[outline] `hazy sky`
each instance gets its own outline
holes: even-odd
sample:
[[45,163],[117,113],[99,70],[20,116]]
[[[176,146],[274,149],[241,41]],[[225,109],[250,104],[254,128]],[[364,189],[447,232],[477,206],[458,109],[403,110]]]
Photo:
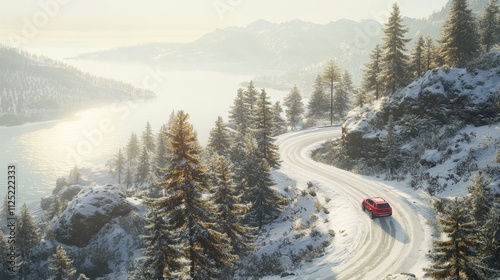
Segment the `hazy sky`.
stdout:
[[215,29],[233,25],[244,26],[260,18],[275,22],[288,21],[297,18],[309,22],[326,23],[343,18],[356,20],[369,19],[385,22],[393,2],[398,2],[404,16],[423,18],[442,8],[448,0],[306,0],[140,0],[41,0],[37,1],[19,0],[1,0],[0,17],[0,42],[21,45],[46,40],[63,40],[68,41],[82,38],[107,41],[111,39],[116,43],[137,43],[149,41],[189,41]]

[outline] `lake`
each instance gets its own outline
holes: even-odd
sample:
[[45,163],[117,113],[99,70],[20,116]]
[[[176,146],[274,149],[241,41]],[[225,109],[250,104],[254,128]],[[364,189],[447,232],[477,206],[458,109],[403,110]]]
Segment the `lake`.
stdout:
[[[40,211],[39,206],[40,198],[49,195],[54,187],[57,178],[68,175],[70,170],[75,166],[87,168],[104,165],[118,150],[126,144],[132,131],[140,136],[148,120],[151,124],[154,132],[158,131],[161,125],[167,122],[170,115],[174,110],[183,110],[190,114],[190,121],[198,133],[198,138],[203,147],[207,143],[209,131],[214,127],[217,117],[222,116],[227,122],[228,111],[242,82],[251,80],[256,75],[247,75],[195,70],[181,71],[137,64],[118,64],[88,61],[70,60],[66,62],[92,74],[117,79],[140,87],[152,89],[158,96],[154,100],[124,103],[117,103],[97,108],[91,108],[77,113],[69,119],[28,124],[15,127],[0,127],[0,144],[3,148],[0,165],[4,170],[0,172],[0,182],[4,182],[4,187],[0,189],[0,194],[3,198],[7,191],[7,166],[12,163],[17,164],[17,210],[25,202],[36,213]],[[287,93],[273,90],[265,90],[270,94],[272,102],[281,101]]]

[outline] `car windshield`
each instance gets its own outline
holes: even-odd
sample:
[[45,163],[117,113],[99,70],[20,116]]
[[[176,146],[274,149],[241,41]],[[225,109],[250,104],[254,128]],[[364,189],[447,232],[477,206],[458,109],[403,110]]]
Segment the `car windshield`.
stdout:
[[378,204],[378,208],[382,209],[389,208],[390,208],[390,205],[388,203],[384,203],[382,204]]

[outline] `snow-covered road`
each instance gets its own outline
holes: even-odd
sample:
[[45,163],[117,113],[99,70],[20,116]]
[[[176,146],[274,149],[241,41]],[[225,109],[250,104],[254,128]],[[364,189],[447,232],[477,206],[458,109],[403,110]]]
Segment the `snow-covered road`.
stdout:
[[[389,274],[396,274],[404,272],[410,272],[418,275],[422,273],[421,264],[427,246],[423,227],[425,223],[411,195],[402,192],[395,188],[340,169],[313,161],[310,156],[311,150],[319,144],[326,140],[339,137],[341,133],[340,127],[327,127],[301,131],[284,135],[277,140],[283,162],[281,170],[291,178],[301,181],[314,181],[319,187],[319,192],[328,197],[340,196],[344,205],[336,205],[335,212],[345,208],[341,213],[334,213],[344,225],[338,225],[346,229],[343,240],[331,250],[329,254],[309,266],[305,265],[299,275],[289,279],[383,279]],[[381,196],[388,200],[393,209],[393,217],[370,219],[369,215],[361,210],[361,199],[372,196]]]

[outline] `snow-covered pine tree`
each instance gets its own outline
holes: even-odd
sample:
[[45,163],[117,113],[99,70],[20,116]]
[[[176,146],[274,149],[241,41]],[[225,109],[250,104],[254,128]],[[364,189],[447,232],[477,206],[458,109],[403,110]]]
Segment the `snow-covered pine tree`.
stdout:
[[500,12],[499,5],[497,0],[490,0],[489,4],[486,7],[482,17],[481,16],[479,27],[480,25],[480,35],[481,43],[488,53],[494,45],[500,43]]
[[117,153],[112,160],[110,160],[109,164],[108,164],[110,168],[110,173],[114,176],[118,175],[118,184],[121,184],[121,178],[122,176],[125,172],[127,163],[121,149],[119,149]]
[[432,70],[431,69],[435,68],[437,63],[436,60],[436,56],[437,56],[436,52],[436,48],[434,42],[430,36],[425,37],[424,56],[423,61],[424,71]]
[[75,165],[73,169],[70,172],[69,178],[71,183],[76,184],[80,184],[80,182],[82,175],[79,168]]
[[147,147],[144,145],[141,153],[139,159],[139,161],[137,165],[137,169],[135,179],[137,184],[141,184],[147,181],[149,176],[150,168],[149,153]]
[[168,159],[167,143],[168,141],[167,132],[166,134],[167,129],[166,125],[162,125],[157,135],[156,144],[157,150],[156,148],[155,161],[155,171],[158,176],[161,176],[162,172],[161,170],[166,168],[169,160]]
[[497,270],[497,277],[500,277],[500,212],[500,202],[498,198],[492,205],[487,219],[484,224],[482,228],[482,232],[485,241],[482,249],[481,254],[486,257],[485,262],[489,268]]
[[140,152],[140,146],[138,138],[136,134],[132,132],[126,147],[126,151],[128,164],[131,169],[135,169],[137,157],[139,156]]
[[427,275],[435,279],[487,279],[491,271],[483,264],[483,259],[478,256],[482,241],[477,238],[477,229],[465,203],[456,199],[452,202],[448,203],[445,207],[444,212],[438,219],[443,231],[446,235],[447,239],[443,240],[439,239],[434,240],[432,252],[428,254],[432,261],[432,265],[428,268],[423,268]]
[[412,78],[420,77],[426,70],[426,66],[424,62],[425,50],[425,40],[423,36],[420,36],[416,42],[412,53],[410,63],[412,71],[413,71]]
[[1,207],[0,219],[6,219],[9,215],[9,208],[8,196],[7,193],[4,197],[2,208]]
[[462,67],[479,52],[480,43],[476,21],[472,11],[468,6],[467,0],[453,0],[451,10],[447,21],[444,23],[441,38],[441,43],[440,52],[445,62],[451,67]]
[[378,99],[382,91],[383,85],[380,79],[380,74],[382,71],[382,50],[380,45],[376,45],[372,51],[370,55],[370,62],[365,65],[365,70],[364,70],[362,87],[364,92],[374,92],[376,101]]
[[313,92],[309,100],[307,108],[307,118],[313,121],[320,120],[324,118],[328,112],[329,108],[328,103],[329,103],[329,99],[324,90],[324,85],[323,78],[319,74],[315,80],[313,88]]
[[13,277],[12,276],[9,272],[9,266],[6,260],[6,258],[8,251],[8,244],[5,240],[3,231],[0,230],[0,251],[2,263],[0,265],[0,279],[10,279]]
[[209,177],[200,160],[201,148],[197,140],[197,135],[192,126],[188,121],[189,115],[180,110],[169,130],[169,139],[168,148],[173,157],[166,174],[160,185],[165,191],[164,207],[169,207],[170,211],[166,212],[165,217],[171,226],[169,234],[180,235],[180,244],[183,248],[185,258],[189,260],[189,276],[193,279],[204,279],[217,278],[221,268],[231,266],[233,260],[237,257],[230,253],[231,248],[227,241],[227,236],[219,232],[216,217],[216,209],[214,204],[204,196],[208,191],[208,185]]
[[153,132],[150,124],[148,120],[146,127],[141,136],[142,142],[149,152],[154,152],[156,147],[156,144],[154,138]]
[[292,131],[296,129],[297,124],[301,121],[304,111],[304,107],[302,101],[302,97],[296,85],[295,85],[287,96],[285,96],[284,105],[286,108],[285,112],[290,126]]
[[127,165],[125,173],[125,179],[124,183],[126,184],[126,188],[128,188],[133,185],[133,172],[131,166]]
[[[251,82],[250,80],[249,84],[244,92],[244,103],[246,107],[247,107],[250,114],[250,117],[254,114],[256,107],[259,93],[255,87],[252,80]],[[250,126],[253,127],[251,121]]]
[[387,92],[394,93],[396,90],[406,86],[408,78],[408,56],[405,54],[407,50],[405,44],[411,40],[403,38],[408,31],[408,27],[403,26],[403,19],[400,13],[399,6],[395,2],[389,20],[385,25],[384,32],[385,36],[383,40],[383,45],[381,61],[382,63],[380,78]]
[[241,199],[237,192],[235,183],[233,181],[233,165],[224,157],[215,155],[214,162],[215,183],[213,189],[213,194],[212,199],[216,205],[218,216],[218,223],[220,231],[226,234],[229,240],[233,253],[241,256],[253,247],[252,239],[254,238],[253,233],[255,229],[244,225],[243,220],[247,211],[249,210],[250,206],[241,203]]
[[51,220],[55,217],[59,215],[61,211],[61,206],[62,208],[60,201],[59,196],[58,194],[54,194],[54,197],[50,205],[49,209],[48,218]]
[[341,79],[334,96],[334,109],[341,119],[345,116],[345,114],[349,109],[350,107],[349,94],[352,94],[353,89],[352,86],[352,80],[349,73],[346,71],[341,77]]
[[476,223],[477,223],[478,227],[484,224],[484,223],[487,218],[494,201],[494,196],[490,188],[491,178],[486,178],[481,170],[478,174],[471,179],[471,184],[467,187],[469,191],[470,195],[467,200],[467,203],[471,212],[471,215]]
[[23,262],[20,266],[19,274],[23,277],[27,277],[27,266],[29,265],[33,250],[39,243],[41,239],[40,236],[40,230],[37,223],[35,223],[31,214],[26,204],[22,204],[21,211],[17,221],[18,223],[17,231],[16,236],[16,248],[18,249],[19,255],[20,260]]
[[189,261],[184,258],[184,251],[181,245],[180,236],[171,231],[171,226],[167,221],[166,217],[168,212],[172,210],[166,202],[165,196],[160,198],[148,199],[144,203],[148,210],[146,218],[147,225],[146,226],[147,234],[141,237],[144,243],[144,247],[142,250],[143,256],[139,261],[139,266],[136,270],[135,277],[139,279],[157,279],[159,280],[177,278],[175,279],[185,279],[189,273]]
[[251,208],[246,216],[245,221],[248,225],[256,227],[260,230],[264,224],[268,223],[277,218],[282,211],[287,200],[271,187],[275,184],[271,177],[270,168],[266,161],[258,155],[258,145],[254,138],[250,137],[246,137],[245,142],[245,159],[241,171],[241,182],[243,190],[243,202],[251,204]]
[[229,155],[230,141],[231,141],[230,137],[229,132],[221,116],[218,116],[217,120],[215,123],[215,127],[209,132],[208,148],[220,155],[225,156]]
[[330,122],[331,126],[333,124],[334,104],[333,105],[334,99],[334,91],[336,87],[340,81],[341,77],[340,70],[338,66],[335,62],[336,61],[330,60],[332,61],[329,61],[322,75],[324,85],[327,87],[330,93]]
[[275,141],[272,137],[274,125],[273,122],[273,118],[272,107],[267,94],[264,89],[263,89],[258,97],[255,114],[255,135],[258,145],[258,157],[265,159],[268,164],[271,168],[275,169],[279,168],[280,164],[280,160],[279,155],[278,148],[274,143]]
[[73,265],[73,260],[71,260],[62,246],[57,246],[55,252],[50,260],[49,270],[51,275],[49,279],[54,280],[66,280],[71,278],[76,272],[76,271]]
[[251,113],[245,102],[245,95],[244,90],[240,88],[237,92],[237,95],[230,110],[229,114],[229,118],[230,122],[234,123],[236,130],[242,134],[246,134],[250,127],[251,117]]
[[274,127],[273,128],[272,136],[276,136],[287,132],[287,128],[286,121],[282,118],[283,109],[281,106],[279,101],[276,101],[272,108],[273,120]]

